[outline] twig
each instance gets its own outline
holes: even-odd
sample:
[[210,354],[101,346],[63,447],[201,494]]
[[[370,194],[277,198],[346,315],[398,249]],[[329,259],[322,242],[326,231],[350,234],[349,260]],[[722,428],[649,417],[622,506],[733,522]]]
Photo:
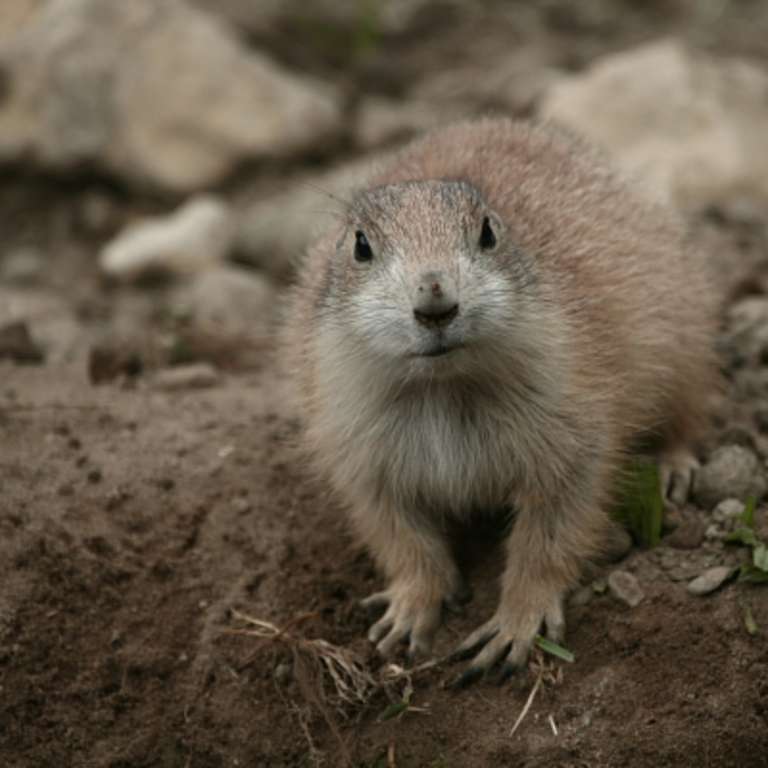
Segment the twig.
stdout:
[[526,716],[531,706],[541,684],[544,672],[540,671],[535,683],[521,712],[514,724],[510,732],[510,738],[514,735],[520,725]]

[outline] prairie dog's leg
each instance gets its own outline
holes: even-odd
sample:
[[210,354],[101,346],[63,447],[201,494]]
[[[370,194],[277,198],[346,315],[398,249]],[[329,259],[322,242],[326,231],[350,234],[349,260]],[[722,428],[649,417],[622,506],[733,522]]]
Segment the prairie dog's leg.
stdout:
[[563,607],[564,595],[577,579],[584,561],[598,550],[608,518],[602,512],[600,495],[582,483],[562,484],[556,497],[532,496],[518,500],[518,516],[507,544],[507,562],[502,581],[501,599],[494,616],[466,639],[458,648],[456,655],[465,658],[475,655],[473,662],[455,684],[463,686],[481,677],[496,663],[503,660],[502,677],[506,677],[525,662],[541,625],[545,625],[547,636],[556,642],[562,639],[565,627]]
[[390,502],[380,502],[372,509],[362,509],[353,518],[358,531],[387,577],[389,584],[385,591],[373,595],[362,602],[366,606],[387,604],[386,613],[369,629],[369,639],[377,644],[378,651],[386,655],[400,642],[409,637],[409,652],[411,656],[429,653],[435,633],[440,624],[443,602],[453,600],[461,585],[460,575],[451,555],[445,534],[436,522],[423,515],[410,514],[399,509]]

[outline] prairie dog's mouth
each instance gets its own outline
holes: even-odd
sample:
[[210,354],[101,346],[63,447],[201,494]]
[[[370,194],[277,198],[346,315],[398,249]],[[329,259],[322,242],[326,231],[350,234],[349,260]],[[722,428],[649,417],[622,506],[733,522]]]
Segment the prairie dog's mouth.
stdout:
[[409,357],[422,358],[433,358],[445,356],[461,348],[463,345],[459,343],[448,343],[442,342],[432,346],[429,348],[422,351],[412,353]]

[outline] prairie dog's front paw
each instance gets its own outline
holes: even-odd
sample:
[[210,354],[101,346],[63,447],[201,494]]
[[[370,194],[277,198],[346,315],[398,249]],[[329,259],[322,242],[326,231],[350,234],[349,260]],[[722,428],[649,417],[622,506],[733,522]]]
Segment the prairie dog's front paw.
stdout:
[[519,595],[517,600],[513,594],[506,594],[493,617],[467,637],[454,654],[455,659],[474,658],[463,674],[452,683],[453,687],[465,687],[486,675],[495,664],[501,663],[499,682],[503,681],[525,664],[540,628],[544,624],[547,638],[560,643],[564,634],[563,595],[555,590],[549,593],[541,592],[535,600],[529,595]]
[[394,581],[388,590],[374,594],[362,601],[363,607],[386,606],[385,614],[369,629],[368,639],[376,645],[378,652],[384,655],[389,655],[399,643],[408,640],[408,655],[413,658],[419,655],[428,655],[431,650],[435,634],[441,623],[443,602],[452,599],[448,590],[437,589],[432,585],[424,583],[416,579],[403,579]]

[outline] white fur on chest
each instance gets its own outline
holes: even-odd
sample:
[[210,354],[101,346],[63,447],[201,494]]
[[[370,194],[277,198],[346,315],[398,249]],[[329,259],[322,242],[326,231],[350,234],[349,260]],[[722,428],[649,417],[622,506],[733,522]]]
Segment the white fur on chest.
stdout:
[[435,512],[463,516],[474,510],[497,508],[508,503],[516,472],[515,429],[490,407],[456,398],[447,393],[430,389],[406,397],[394,390],[378,389],[374,384],[367,388],[353,379],[329,381],[320,395],[316,415],[310,433],[318,453],[340,490],[353,490],[355,496],[386,496],[398,505],[424,507]]

